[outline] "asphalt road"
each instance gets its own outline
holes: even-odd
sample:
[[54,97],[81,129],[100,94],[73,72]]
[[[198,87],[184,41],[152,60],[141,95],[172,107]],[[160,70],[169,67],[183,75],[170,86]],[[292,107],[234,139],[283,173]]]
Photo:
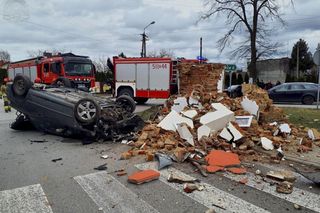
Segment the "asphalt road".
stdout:
[[[108,142],[91,144],[84,146],[80,141],[49,135],[36,131],[15,131],[10,129],[9,124],[14,120],[14,112],[6,114],[1,106],[0,111],[0,212],[47,212],[62,213],[75,212],[79,213],[100,212],[204,212],[209,208],[213,208],[218,212],[294,212],[294,202],[303,207],[299,212],[320,212],[320,189],[310,182],[298,175],[294,193],[289,195],[275,193],[275,187],[260,180],[254,174],[255,170],[259,169],[263,172],[288,166],[284,165],[278,165],[271,169],[269,164],[261,165],[256,163],[246,176],[249,180],[247,185],[238,184],[238,179],[244,177],[227,174],[211,174],[206,178],[202,177],[188,164],[175,164],[168,170],[161,170],[161,176],[160,180],[140,185],[134,185],[127,182],[127,176],[118,177],[114,171],[124,168],[128,175],[140,168],[153,168],[153,164],[146,164],[143,157],[136,157],[129,160],[119,160],[121,153],[129,149],[128,145]],[[198,178],[205,187],[204,191],[187,194],[182,191],[182,185],[169,183],[165,180],[169,172],[174,172],[182,176],[187,175]],[[97,171],[92,169],[107,162],[107,171]],[[136,110],[142,110],[158,103],[150,101],[146,106],[139,106]],[[110,157],[106,159],[100,158],[102,154],[106,154]],[[32,140],[46,140],[42,143],[32,142]],[[63,158],[59,161],[52,163],[52,159]]]

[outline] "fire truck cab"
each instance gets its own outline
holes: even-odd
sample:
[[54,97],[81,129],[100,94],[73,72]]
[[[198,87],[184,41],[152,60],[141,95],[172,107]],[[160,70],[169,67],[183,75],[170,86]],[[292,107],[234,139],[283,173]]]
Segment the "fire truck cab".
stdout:
[[169,97],[176,88],[177,82],[177,78],[175,70],[174,63],[171,58],[125,58],[113,57],[114,72],[115,96],[127,95],[135,99],[138,103],[142,103],[146,102],[150,98],[161,98],[165,99]]
[[51,84],[55,83],[60,80],[68,79],[73,87],[80,88],[84,88],[89,89],[95,86],[95,68],[91,60],[86,56],[81,56],[70,53],[61,54],[53,55],[49,53],[44,53],[44,55],[37,57],[11,63],[9,66],[8,73],[9,79],[14,79],[15,75],[22,74],[28,76],[32,82],[47,84]]

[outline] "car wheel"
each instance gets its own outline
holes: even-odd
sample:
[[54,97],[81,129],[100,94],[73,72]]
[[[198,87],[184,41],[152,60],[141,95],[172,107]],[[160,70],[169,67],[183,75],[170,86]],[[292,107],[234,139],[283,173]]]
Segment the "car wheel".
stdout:
[[131,89],[127,88],[122,88],[118,93],[118,97],[123,96],[125,95],[131,97],[129,98],[133,98],[133,91]]
[[135,111],[136,105],[133,99],[130,97],[126,95],[121,95],[123,96],[119,96],[116,100],[117,105],[118,104],[127,111],[127,112],[132,113]]
[[302,100],[302,103],[308,105],[312,105],[314,101],[314,97],[310,95],[306,95],[308,96],[304,96]]
[[148,100],[148,98],[135,98],[135,101],[139,104],[145,104]]
[[74,109],[75,118],[81,123],[88,125],[95,123],[98,118],[100,117],[101,112],[101,108],[94,100],[87,98],[85,98],[78,101],[75,106]]
[[32,82],[31,82],[30,78],[24,75],[17,75],[14,79],[12,87],[13,89],[14,95],[21,96],[25,96],[28,91],[32,86]]

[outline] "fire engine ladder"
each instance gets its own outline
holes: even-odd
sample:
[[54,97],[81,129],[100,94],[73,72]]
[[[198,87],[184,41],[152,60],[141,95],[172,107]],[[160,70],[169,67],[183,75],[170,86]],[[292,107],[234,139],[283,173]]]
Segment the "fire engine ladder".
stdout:
[[178,88],[178,94],[180,94],[179,76],[178,67],[178,62],[179,61],[176,60],[172,61],[172,82],[173,84],[177,84]]

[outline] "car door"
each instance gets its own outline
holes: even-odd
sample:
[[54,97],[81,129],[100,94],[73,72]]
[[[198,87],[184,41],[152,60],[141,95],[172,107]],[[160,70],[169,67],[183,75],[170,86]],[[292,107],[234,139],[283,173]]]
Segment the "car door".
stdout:
[[288,89],[287,93],[287,97],[285,97],[289,100],[287,101],[294,102],[301,102],[303,93],[305,89],[303,85],[301,84],[291,84]]
[[269,93],[271,100],[272,98],[274,102],[285,102],[287,101],[286,94],[288,90],[289,86],[289,85],[284,84],[286,85],[282,85],[277,88],[273,89],[270,94]]

